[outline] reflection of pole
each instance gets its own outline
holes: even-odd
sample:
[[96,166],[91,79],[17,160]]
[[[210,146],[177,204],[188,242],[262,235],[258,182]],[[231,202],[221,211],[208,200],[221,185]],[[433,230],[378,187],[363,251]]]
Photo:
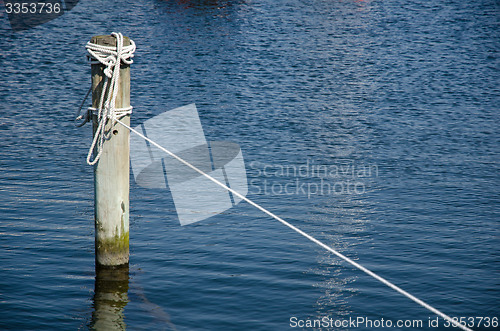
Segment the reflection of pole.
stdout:
[[93,330],[126,330],[126,325],[124,321],[124,315],[123,311],[128,302],[129,274],[129,269],[128,264],[123,266],[113,268],[96,266],[95,294],[94,295],[94,310],[92,317],[90,328]]

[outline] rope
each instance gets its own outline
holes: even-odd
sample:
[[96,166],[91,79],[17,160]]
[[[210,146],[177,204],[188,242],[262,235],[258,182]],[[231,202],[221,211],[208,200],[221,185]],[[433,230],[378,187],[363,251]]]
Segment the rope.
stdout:
[[[116,39],[116,47],[98,45],[90,42],[87,43],[86,48],[92,59],[94,59],[105,66],[104,72],[105,78],[98,108],[94,108],[90,107],[86,116],[86,121],[90,121],[90,112],[96,113],[98,122],[97,129],[87,156],[87,164],[92,165],[97,163],[102,153],[104,141],[107,139],[105,129],[109,119],[112,119],[114,125],[115,120],[131,113],[132,107],[116,109],[115,105],[118,92],[118,83],[120,75],[120,63],[129,64],[133,63],[132,58],[136,48],[135,43],[130,39],[130,46],[123,46],[123,34],[113,32],[112,34]],[[97,147],[97,152],[92,161],[93,149]],[[82,119],[84,115],[79,115],[76,120]],[[80,107],[78,114],[82,111]],[[81,127],[85,122],[81,123]]]
[[191,164],[163,147],[157,143],[118,119],[116,119],[117,122],[134,133],[147,141],[169,155],[219,186],[230,192],[283,224],[306,238],[334,254],[338,257],[374,278],[396,291],[420,305],[451,323],[455,326],[466,331],[472,331],[472,330],[428,304],[389,281],[373,272],[339,252],[291,224],[234,190],[219,181]]
[[[85,117],[81,113],[81,109],[90,91],[87,94],[78,112],[75,121],[85,119],[76,126],[81,126],[90,120],[91,113],[98,117],[98,127],[87,157],[87,163],[92,166],[99,160],[106,135],[105,127],[108,120],[118,123],[201,175],[250,204],[311,241],[322,247],[348,263],[425,308],[448,321],[454,326],[466,331],[472,330],[416,297],[389,281],[373,272],[334,249],[308,234],[271,212],[192,165],[120,120],[120,118],[131,113],[132,107],[116,109],[115,104],[118,88],[118,83],[120,68],[120,63],[131,64],[136,44],[130,39],[131,46],[123,46],[123,38],[122,33],[111,33],[117,40],[117,47],[111,47],[98,45],[88,42],[86,47],[93,59],[106,66],[104,70],[105,80],[98,109],[90,107]],[[93,149],[97,146],[97,155],[91,160]],[[106,92],[107,97],[105,101]]]

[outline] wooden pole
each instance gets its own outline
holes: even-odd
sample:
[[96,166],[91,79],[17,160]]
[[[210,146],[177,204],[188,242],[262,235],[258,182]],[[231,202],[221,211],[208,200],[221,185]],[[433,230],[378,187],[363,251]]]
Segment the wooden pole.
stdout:
[[[96,264],[103,266],[115,266],[128,264],[129,260],[129,145],[130,132],[118,123],[112,126],[111,120],[107,122],[106,129],[110,138],[105,140],[100,158],[94,167],[95,211],[95,244]],[[118,94],[116,100],[116,108],[124,108],[130,106],[130,66],[122,63],[120,69],[120,76],[118,84]],[[92,64],[91,68],[92,82],[92,106],[98,109],[105,76],[103,71],[105,67],[100,64]],[[96,36],[91,39],[92,43],[108,46],[116,46],[116,40],[114,36]],[[97,116],[93,115],[93,134],[97,134],[96,130],[98,125]],[[126,124],[130,126],[130,114],[120,119]],[[124,36],[124,46],[130,45],[130,39]]]

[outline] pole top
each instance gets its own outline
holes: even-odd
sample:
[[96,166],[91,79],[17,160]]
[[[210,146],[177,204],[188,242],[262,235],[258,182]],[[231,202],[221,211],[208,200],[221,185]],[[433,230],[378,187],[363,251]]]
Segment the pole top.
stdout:
[[[91,43],[99,45],[106,46],[116,47],[117,43],[116,44],[116,39],[114,36],[110,35],[100,35],[96,36],[93,36],[90,41]],[[130,44],[130,38],[125,36],[123,36],[123,46],[129,46]]]

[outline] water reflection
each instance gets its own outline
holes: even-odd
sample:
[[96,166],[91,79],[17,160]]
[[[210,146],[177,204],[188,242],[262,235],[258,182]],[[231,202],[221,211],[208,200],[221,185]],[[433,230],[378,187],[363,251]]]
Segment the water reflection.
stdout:
[[96,266],[95,292],[93,300],[94,311],[91,318],[90,329],[95,330],[126,330],[126,325],[124,321],[124,309],[129,301],[128,297],[129,281],[129,264],[122,266],[113,268]]

